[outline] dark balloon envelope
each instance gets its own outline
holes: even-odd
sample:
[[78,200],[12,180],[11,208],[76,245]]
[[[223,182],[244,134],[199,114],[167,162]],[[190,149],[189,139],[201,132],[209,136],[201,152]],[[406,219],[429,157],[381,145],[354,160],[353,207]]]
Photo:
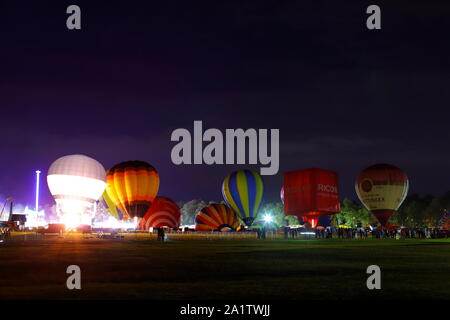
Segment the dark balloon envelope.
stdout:
[[127,218],[132,218],[137,217],[142,218],[147,213],[155,198],[159,188],[159,176],[154,167],[147,163],[142,161],[127,161],[116,165],[107,172],[107,185],[106,190],[109,196],[114,203]]
[[409,189],[409,181],[407,175],[399,168],[389,164],[375,164],[363,170],[356,179],[355,184],[355,189],[359,198],[364,205],[378,220],[382,226],[386,225],[393,212],[398,209],[406,197]]
[[308,222],[313,228],[316,227],[319,217],[334,214],[340,212],[340,207],[338,187],[338,176],[336,172],[317,168],[299,170],[285,173],[284,178],[283,189],[281,193],[284,204],[284,211],[286,215],[292,215],[301,217],[304,222]]

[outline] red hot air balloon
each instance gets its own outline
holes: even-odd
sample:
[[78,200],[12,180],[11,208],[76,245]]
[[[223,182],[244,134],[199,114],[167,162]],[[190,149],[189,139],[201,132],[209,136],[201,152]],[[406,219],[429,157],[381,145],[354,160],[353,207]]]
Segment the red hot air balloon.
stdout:
[[308,223],[314,228],[316,227],[319,217],[334,214],[340,212],[340,206],[338,188],[338,176],[336,172],[317,168],[308,169],[289,172],[284,174],[284,183],[283,187],[284,201],[284,211],[286,215],[302,216],[303,221]]
[[149,228],[158,228],[162,227],[177,228],[180,223],[180,207],[172,200],[166,197],[157,196],[154,201],[152,205],[149,209],[145,215],[141,220],[139,224],[139,229],[144,230],[149,230]]
[[386,164],[376,164],[365,169],[360,173],[355,182],[355,187],[357,195],[366,208],[378,219],[382,226],[385,226],[393,212],[398,209],[406,197],[409,187],[409,183],[407,175],[400,169],[392,165]]

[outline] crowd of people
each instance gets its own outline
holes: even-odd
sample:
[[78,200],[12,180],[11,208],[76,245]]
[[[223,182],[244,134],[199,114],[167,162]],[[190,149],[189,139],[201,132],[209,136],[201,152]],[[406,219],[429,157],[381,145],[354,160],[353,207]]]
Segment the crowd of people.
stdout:
[[284,227],[284,236],[286,239],[291,238],[298,238],[302,235],[309,235],[313,234],[315,238],[332,239],[330,238],[349,239],[366,239],[370,237],[379,239],[386,238],[400,239],[401,238],[431,239],[442,238],[450,238],[450,230],[445,230],[437,228],[396,228],[390,229],[362,227],[357,228],[345,227],[329,227],[324,228],[320,227],[313,230],[304,228],[305,227],[296,228]]

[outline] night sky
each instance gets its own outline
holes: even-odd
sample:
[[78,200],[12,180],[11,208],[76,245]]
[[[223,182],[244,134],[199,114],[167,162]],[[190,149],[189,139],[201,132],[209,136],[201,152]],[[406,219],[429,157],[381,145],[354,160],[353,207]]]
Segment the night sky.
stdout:
[[[137,159],[149,162],[158,170],[161,178],[160,194],[179,200],[221,200],[221,182],[228,172],[249,167],[259,170],[260,166],[228,165],[173,165],[169,154],[175,143],[170,141],[171,132],[180,127],[193,132],[193,120],[202,120],[204,128],[280,128],[280,172],[275,176],[265,176],[267,201],[278,200],[284,171],[314,167],[336,170],[340,175],[341,196],[356,198],[353,183],[359,171],[372,164],[380,162],[391,163],[405,170],[410,179],[410,193],[439,195],[450,189],[449,107],[450,89],[450,5],[431,1],[398,1],[394,4],[380,1],[145,1],[31,1],[27,2],[7,0],[0,2],[0,124],[1,150],[0,195],[14,197],[17,202],[32,205],[34,200],[34,170],[43,170],[41,203],[53,203],[44,178],[51,162],[62,155],[82,153],[97,159],[108,169],[118,162]],[[80,5],[82,12],[82,30],[70,32],[66,27],[66,7],[71,4]],[[371,4],[379,4],[382,11],[382,30],[371,31],[366,28],[366,7]]]

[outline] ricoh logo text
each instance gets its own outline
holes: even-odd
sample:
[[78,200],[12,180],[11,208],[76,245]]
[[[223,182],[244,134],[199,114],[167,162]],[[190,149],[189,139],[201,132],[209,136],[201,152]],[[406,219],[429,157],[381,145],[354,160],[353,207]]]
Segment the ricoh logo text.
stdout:
[[[268,129],[225,129],[225,136],[219,129],[209,128],[203,132],[203,126],[202,121],[194,121],[193,137],[188,129],[180,128],[173,131],[170,140],[178,142],[173,148],[171,152],[171,159],[173,163],[177,165],[186,164],[204,164],[211,165],[215,164],[219,165],[228,164],[260,164],[264,166],[260,168],[260,175],[276,175],[279,169],[279,129],[270,129],[270,138]],[[203,142],[209,142],[204,147]],[[269,143],[270,145],[270,154],[269,151]]]
[[[291,193],[295,193],[299,192],[310,191],[314,189],[316,187],[310,186],[306,186],[302,185],[300,186],[290,187],[286,188],[286,192]],[[338,189],[336,186],[330,185],[321,184],[317,184],[317,191],[332,193],[338,193]]]
[[334,193],[338,193],[337,187],[336,186],[328,185],[318,184],[318,191],[322,191]]

